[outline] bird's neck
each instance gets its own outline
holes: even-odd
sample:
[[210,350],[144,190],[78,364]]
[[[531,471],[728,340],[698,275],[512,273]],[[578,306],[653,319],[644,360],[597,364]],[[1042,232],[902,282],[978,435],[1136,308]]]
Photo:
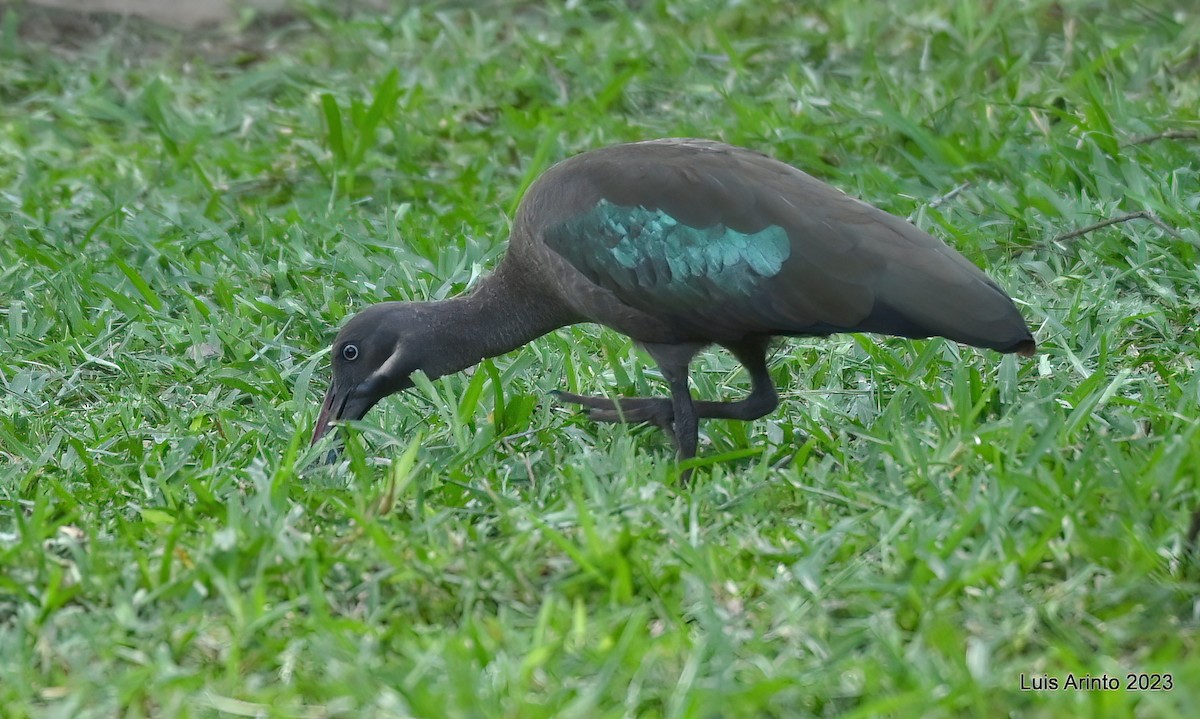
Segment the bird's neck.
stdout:
[[504,354],[573,321],[559,307],[559,303],[526,286],[519,277],[508,277],[501,267],[497,272],[485,278],[471,291],[461,296],[427,305],[431,327],[436,328],[440,349],[439,356],[426,359],[424,370],[431,378],[453,373],[475,365],[485,359]]

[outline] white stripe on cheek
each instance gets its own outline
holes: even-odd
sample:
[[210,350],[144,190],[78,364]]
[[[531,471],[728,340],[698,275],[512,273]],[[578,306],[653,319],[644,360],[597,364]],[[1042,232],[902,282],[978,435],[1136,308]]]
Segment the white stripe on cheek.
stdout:
[[376,380],[389,375],[397,370],[401,361],[402,349],[402,343],[398,341],[391,355],[378,369],[367,378],[367,381]]

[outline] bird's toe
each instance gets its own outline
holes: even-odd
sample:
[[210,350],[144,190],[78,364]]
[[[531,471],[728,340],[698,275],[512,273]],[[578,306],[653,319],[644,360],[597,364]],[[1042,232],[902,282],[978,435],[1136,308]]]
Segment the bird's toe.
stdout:
[[647,401],[631,406],[622,401],[620,408],[604,409],[595,408],[590,410],[588,414],[589,418],[598,422],[639,424],[637,423],[649,423],[664,428],[670,428],[673,420],[673,410],[669,401],[664,399]]
[[566,403],[575,404],[594,409],[605,410],[610,410],[616,407],[615,403],[608,398],[582,395],[572,393],[559,390],[554,390],[550,393],[559,400]]

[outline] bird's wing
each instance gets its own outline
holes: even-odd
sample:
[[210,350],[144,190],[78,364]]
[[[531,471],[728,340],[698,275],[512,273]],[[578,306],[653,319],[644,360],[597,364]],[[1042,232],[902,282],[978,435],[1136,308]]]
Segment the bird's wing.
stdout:
[[669,321],[674,326],[692,329],[701,335],[744,334],[747,330],[766,331],[777,328],[782,321],[765,291],[765,281],[778,276],[793,253],[787,231],[775,225],[744,233],[721,224],[696,227],[680,221],[663,208],[619,205],[603,199],[586,212],[547,229],[545,241],[593,283],[614,293],[623,303]]
[[622,302],[709,338],[736,337],[751,333],[822,334],[845,331],[870,331],[914,337],[941,335],[969,343],[1003,349],[1028,337],[1028,331],[1009,297],[959,253],[905,221],[855,199],[794,168],[758,154],[717,144],[652,146],[645,144],[618,146],[623,152],[587,156],[574,170],[590,184],[591,191],[577,195],[585,200],[571,215],[542,229],[546,244],[597,285],[614,293]]

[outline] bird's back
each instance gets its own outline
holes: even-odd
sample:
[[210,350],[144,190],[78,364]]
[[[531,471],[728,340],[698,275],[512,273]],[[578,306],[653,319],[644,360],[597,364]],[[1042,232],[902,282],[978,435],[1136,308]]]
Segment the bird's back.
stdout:
[[939,336],[1005,352],[1031,352],[1035,345],[1023,319],[1007,294],[957,251],[905,221],[858,200],[794,168],[760,154],[719,143],[696,140],[663,140],[613,146],[571,158],[548,170],[529,190],[515,220],[511,254],[551,274],[556,291],[584,318],[600,321],[644,341],[662,341],[652,334],[671,333],[673,340],[732,341],[755,334],[823,335],[838,332],[868,331],[911,337]]

